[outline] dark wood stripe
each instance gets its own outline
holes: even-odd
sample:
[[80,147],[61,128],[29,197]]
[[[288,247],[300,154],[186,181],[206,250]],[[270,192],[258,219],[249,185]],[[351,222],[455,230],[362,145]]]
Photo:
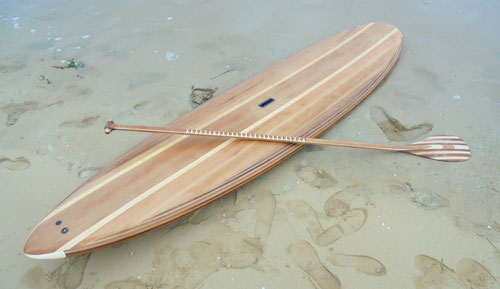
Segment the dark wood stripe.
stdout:
[[[86,246],[77,251],[66,250],[67,254],[79,254],[116,244],[136,237],[166,225],[190,213],[194,210],[216,200],[257,177],[266,171],[280,163],[284,160],[303,147],[304,145],[291,144],[286,146],[278,151],[268,158],[241,172],[219,186],[181,205],[161,213],[150,219],[146,223],[142,223],[140,227],[136,227],[128,230],[119,232],[104,239],[99,240],[99,243],[111,237],[142,228],[148,227],[145,225],[153,225],[150,228],[105,245],[91,246]],[[343,109],[321,123],[314,129],[305,134],[304,137],[318,135],[322,133],[331,126],[366,97],[387,74],[397,60],[401,49],[401,45],[396,53],[393,57],[386,68],[379,73],[365,88],[351,105],[347,106]],[[180,215],[176,215],[181,209],[187,213]],[[211,196],[200,202],[198,202],[207,196]],[[173,218],[165,222],[161,221],[169,218]]]

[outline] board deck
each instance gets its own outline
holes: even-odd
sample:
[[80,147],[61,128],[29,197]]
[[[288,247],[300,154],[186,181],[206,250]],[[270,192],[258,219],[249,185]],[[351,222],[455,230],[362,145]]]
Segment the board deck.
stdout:
[[[133,148],[79,187],[55,208],[32,232],[25,245],[24,251],[27,256],[39,259],[61,258],[85,253],[128,240],[165,225],[227,194],[270,169],[301,149],[304,145],[177,135],[155,134]],[[205,103],[169,125],[173,128],[186,128],[309,137],[317,137],[363,100],[386,76],[397,60],[402,46],[402,36],[398,29],[388,24],[380,23],[369,23],[328,38],[297,53]]]

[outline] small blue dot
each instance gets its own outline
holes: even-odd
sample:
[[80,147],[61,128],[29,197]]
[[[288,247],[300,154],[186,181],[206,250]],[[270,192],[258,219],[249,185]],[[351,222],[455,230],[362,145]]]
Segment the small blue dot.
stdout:
[[61,233],[65,234],[69,231],[68,227],[63,227],[65,228],[61,229]]
[[56,221],[55,225],[59,225],[63,222],[61,220],[57,220],[59,221]]

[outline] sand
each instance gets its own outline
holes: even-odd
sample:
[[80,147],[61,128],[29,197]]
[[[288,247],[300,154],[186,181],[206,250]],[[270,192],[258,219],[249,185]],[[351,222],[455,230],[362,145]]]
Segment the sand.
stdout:
[[[500,288],[500,213],[498,132],[500,128],[499,66],[499,6],[498,2],[440,1],[239,1],[14,1],[8,0],[0,2],[0,195],[1,229],[0,288],[267,288]],[[195,88],[207,89],[216,95],[299,50],[338,32],[373,20],[394,24],[404,34],[404,44],[400,59],[386,81],[346,117],[325,134],[323,138],[382,143],[401,144],[435,134],[455,134],[469,142],[473,157],[465,163],[443,163],[406,155],[338,148],[308,147],[258,179],[192,215],[142,237],[91,254],[64,260],[33,261],[22,255],[24,242],[32,229],[66,195],[107,164],[147,136],[139,133],[103,134],[103,125],[109,118],[121,123],[164,125],[193,109],[190,101]],[[53,66],[67,66],[73,58],[76,68],[58,69]]]

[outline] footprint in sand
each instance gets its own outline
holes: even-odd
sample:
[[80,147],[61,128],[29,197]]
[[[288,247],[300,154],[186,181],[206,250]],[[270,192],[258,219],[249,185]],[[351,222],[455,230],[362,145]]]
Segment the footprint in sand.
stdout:
[[374,258],[368,256],[360,255],[350,255],[333,253],[328,256],[327,259],[329,262],[336,266],[347,267],[353,267],[359,272],[370,275],[376,276],[380,276],[386,274],[386,268],[381,262]]
[[85,128],[89,127],[95,123],[100,117],[98,116],[89,116],[78,120],[70,120],[62,122],[59,126],[61,127],[68,128]]
[[429,256],[423,255],[417,255],[414,260],[415,265],[422,274],[418,276],[414,277],[414,280],[416,289],[437,288],[461,288],[460,282],[455,274],[454,270],[450,268],[443,263]]
[[29,168],[31,164],[29,160],[23,157],[19,157],[14,160],[4,157],[0,157],[0,166],[1,166],[9,170],[14,171],[24,170]]
[[257,262],[263,256],[263,245],[259,239],[250,237],[246,233],[240,232],[236,232],[224,225],[222,225],[215,228],[211,228],[211,233],[210,240],[220,248],[219,252],[218,252],[223,265],[227,268],[241,269],[249,267]]
[[450,203],[448,199],[439,194],[432,192],[416,192],[412,197],[412,202],[418,205],[418,206],[427,210],[433,210],[448,207]]
[[[329,233],[325,234],[320,243],[318,240],[318,236],[322,234],[325,231],[321,225],[318,218],[316,213],[312,207],[304,201],[300,200],[294,200],[286,202],[287,209],[290,215],[306,228],[311,238],[315,243],[319,245],[324,246],[328,245],[334,242],[342,236],[342,231],[339,226],[335,225],[329,228]],[[328,236],[329,240],[326,240]]]
[[[200,283],[200,282],[221,269],[222,263],[220,253],[222,249],[218,243],[209,241],[206,241],[197,241],[193,243],[189,246],[187,250],[190,256],[195,262],[190,269],[196,272],[196,276],[193,276],[193,279],[198,279],[196,283]],[[188,280],[185,281],[189,282]]]
[[27,101],[22,103],[10,103],[0,107],[0,111],[4,111],[7,115],[6,125],[9,126],[16,124],[22,114],[28,112],[36,111],[47,108],[57,105],[63,104],[63,101],[59,101],[43,106],[38,103],[39,102],[33,101]]
[[218,222],[222,218],[232,218],[237,212],[248,209],[255,209],[256,220],[255,227],[255,235],[258,239],[269,235],[276,209],[276,201],[274,196],[271,191],[263,190],[248,192],[241,190],[228,195],[216,201],[202,209],[194,213],[193,216],[188,220],[192,224],[199,224],[206,221]]
[[202,282],[213,274],[224,268],[229,269],[242,269],[250,267],[257,263],[262,258],[263,252],[263,246],[258,239],[250,237],[244,233],[234,231],[224,224],[212,223],[210,230],[210,235],[205,239],[196,241],[188,245],[184,248],[175,248],[171,246],[170,240],[166,239],[158,244],[154,251],[154,258],[152,264],[153,270],[149,273],[143,274],[141,280],[134,279],[118,280],[107,284],[105,289],[124,288],[130,289],[149,288],[184,288],[189,289],[196,288]]
[[331,187],[337,184],[337,182],[330,174],[326,172],[321,169],[315,168],[310,166],[305,163],[301,163],[295,168],[297,176],[303,181],[314,187],[321,189]]
[[287,202],[287,208],[293,218],[296,218],[299,222],[305,226],[312,240],[319,246],[326,246],[331,244],[340,238],[348,234],[355,232],[361,228],[366,221],[367,215],[366,210],[361,208],[351,209],[340,217],[337,224],[333,225],[325,230],[320,223],[317,214],[311,206],[302,200],[293,200]]
[[32,289],[49,288],[74,289],[79,287],[83,280],[84,272],[91,254],[88,254],[66,259],[64,263],[51,273],[45,274],[42,268],[37,266],[25,273],[19,285],[20,288],[34,288]]
[[324,205],[324,211],[327,216],[332,217],[339,217],[345,215],[350,209],[350,205],[342,200],[338,199],[333,196],[327,200]]
[[301,240],[293,244],[289,245],[287,250],[294,263],[303,271],[311,277],[317,285],[322,289],[340,289],[341,285],[340,280],[325,267],[322,263],[317,253],[313,247],[306,241]]
[[363,207],[371,205],[371,201],[367,192],[367,190],[364,185],[355,183],[353,183],[348,186],[344,188],[330,196],[324,204],[323,209],[326,216],[337,218],[342,216],[351,210],[351,207]]
[[364,190],[357,184],[352,184],[335,193],[331,196],[328,199],[325,203],[323,208],[326,215],[330,217],[340,217],[346,214],[350,209],[350,203],[352,203],[358,194],[358,192]]
[[500,283],[497,282],[496,278],[492,275],[488,269],[481,264],[476,261],[472,259],[467,258],[463,258],[457,263],[456,270],[459,279],[462,283],[468,289],[473,289],[500,288]]
[[90,258],[91,254],[84,255],[68,258],[59,268],[49,274],[48,275],[48,279],[56,284],[61,288],[68,289],[75,289],[79,287],[82,282],[86,266]]
[[11,126],[15,124],[19,119],[21,115],[22,114],[29,111],[35,111],[39,109],[40,109],[39,103],[34,101],[28,101],[20,104],[12,103],[8,104],[0,108],[0,110],[2,110],[7,113],[7,119],[6,124],[7,126]]
[[388,140],[393,141],[401,142],[406,141],[411,141],[416,139],[422,136],[432,130],[433,125],[429,123],[423,123],[409,127],[407,127],[402,124],[396,119],[392,117],[381,107],[372,107],[370,110],[370,115],[372,120],[377,123],[377,124],[386,136]]
[[0,67],[0,72],[3,73],[11,73],[20,71],[24,69],[26,65],[22,63],[14,61],[13,61],[8,64],[1,64]]
[[326,246],[332,243],[341,237],[351,234],[357,231],[365,224],[367,217],[367,211],[363,208],[357,208],[351,210],[339,218],[338,224],[330,227],[317,236],[317,244],[322,246]]
[[269,235],[271,228],[276,209],[276,201],[274,196],[271,191],[266,190],[262,190],[253,194],[253,198],[255,202],[256,212],[256,216],[255,235],[258,239]]
[[456,272],[441,262],[429,256],[423,255],[417,255],[415,258],[415,264],[417,268],[422,274],[414,278],[416,289],[431,288],[454,288],[477,289],[485,289],[500,288],[500,285],[497,280],[493,277],[488,269],[476,261],[468,258],[463,258],[458,262]]

